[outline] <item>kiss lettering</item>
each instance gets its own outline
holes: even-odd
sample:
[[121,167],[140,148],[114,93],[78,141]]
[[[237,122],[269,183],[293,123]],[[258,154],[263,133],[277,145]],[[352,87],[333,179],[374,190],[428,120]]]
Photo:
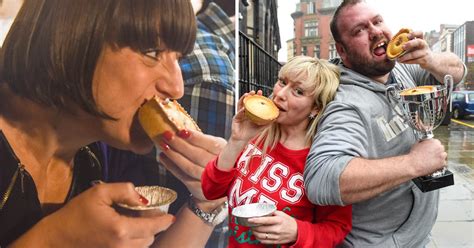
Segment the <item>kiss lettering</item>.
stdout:
[[[256,170],[249,174],[247,163],[253,158],[262,157],[262,152],[251,143],[245,149],[237,163],[237,168],[240,173],[231,186],[229,194],[230,198],[229,203],[232,207],[256,202],[275,203],[279,202],[275,200],[270,196],[276,194],[278,198],[284,200],[290,204],[294,204],[300,201],[304,195],[304,186],[303,175],[298,172],[292,172],[289,166],[279,162],[274,162],[274,158],[266,154],[261,160],[260,164]],[[248,176],[249,181],[260,187],[252,187],[243,189],[243,179]]]

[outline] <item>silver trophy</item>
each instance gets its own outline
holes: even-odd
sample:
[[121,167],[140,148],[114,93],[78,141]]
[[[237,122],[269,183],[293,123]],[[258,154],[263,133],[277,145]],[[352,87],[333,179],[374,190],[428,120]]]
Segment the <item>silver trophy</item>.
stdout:
[[[395,112],[402,117],[409,126],[413,128],[416,136],[421,140],[425,140],[433,138],[433,130],[437,128],[442,122],[446,114],[451,101],[451,94],[453,90],[453,79],[451,75],[444,76],[444,85],[437,85],[421,86],[411,89],[400,90],[397,86],[391,86],[387,87],[386,95],[389,101],[395,108]],[[437,171],[430,175],[420,177],[413,179],[414,182],[422,192],[426,192],[449,186],[454,184],[453,174],[448,169],[444,168],[441,170]]]

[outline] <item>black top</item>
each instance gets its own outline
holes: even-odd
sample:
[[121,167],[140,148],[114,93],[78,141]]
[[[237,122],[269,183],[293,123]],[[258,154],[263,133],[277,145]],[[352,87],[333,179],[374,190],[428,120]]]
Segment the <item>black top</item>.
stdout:
[[[2,131],[0,129],[0,247],[4,247],[16,239],[28,230],[44,216],[41,207],[38,197],[36,188],[32,177],[24,167],[14,153]],[[102,179],[102,167],[103,157],[100,146],[96,143],[82,148],[76,153],[74,160],[73,176],[72,183],[65,201],[66,202],[90,187],[92,181]]]

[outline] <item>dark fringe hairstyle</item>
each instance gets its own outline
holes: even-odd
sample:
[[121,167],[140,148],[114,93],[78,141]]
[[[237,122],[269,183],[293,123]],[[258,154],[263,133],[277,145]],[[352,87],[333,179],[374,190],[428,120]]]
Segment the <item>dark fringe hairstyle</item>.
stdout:
[[126,47],[138,52],[157,47],[162,41],[168,49],[186,54],[193,49],[196,33],[195,17],[189,0],[29,0],[25,0],[5,40],[0,57],[0,83],[6,83],[11,90],[21,96],[46,106],[58,109],[67,108],[66,102],[73,102],[89,113],[107,118],[111,118],[98,110],[92,94],[92,81],[98,58],[106,44],[115,49]]

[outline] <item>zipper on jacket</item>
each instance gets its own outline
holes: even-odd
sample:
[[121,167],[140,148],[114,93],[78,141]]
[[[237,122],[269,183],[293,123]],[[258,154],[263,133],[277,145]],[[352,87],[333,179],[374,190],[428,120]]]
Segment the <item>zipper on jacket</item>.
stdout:
[[19,164],[20,177],[21,185],[21,190],[23,195],[25,193],[24,184],[24,171],[25,173],[24,165],[20,163]]
[[7,188],[7,189],[2,196],[0,204],[0,211],[2,210],[9,198],[16,182],[19,174],[20,174],[21,186],[22,193],[24,193],[24,175],[26,171],[24,166],[17,157],[5,136],[2,130],[0,128],[0,141],[4,142],[8,152],[10,153],[14,160],[16,160],[18,165],[17,169],[13,175],[13,176]]
[[91,150],[88,146],[83,147],[83,150],[85,150],[89,156],[89,159],[92,163],[92,167],[99,166],[99,169],[102,170],[102,166],[100,161],[97,157]]
[[24,165],[23,165],[20,163],[18,163],[18,167],[13,176],[7,188],[2,197],[2,201],[0,203],[0,211],[1,211],[8,200],[8,199],[10,196],[14,186],[17,180],[19,173],[20,175],[21,185],[22,193],[24,193],[24,173],[23,175],[24,169]]

